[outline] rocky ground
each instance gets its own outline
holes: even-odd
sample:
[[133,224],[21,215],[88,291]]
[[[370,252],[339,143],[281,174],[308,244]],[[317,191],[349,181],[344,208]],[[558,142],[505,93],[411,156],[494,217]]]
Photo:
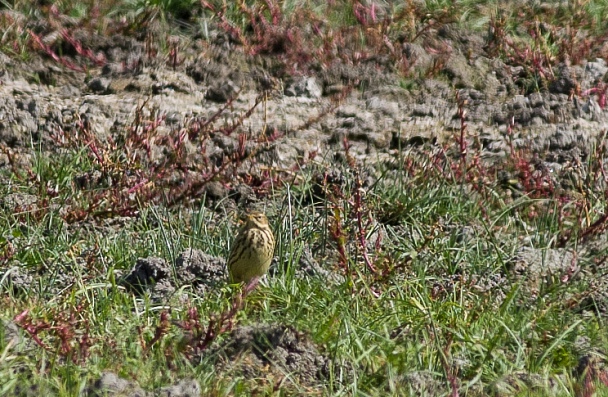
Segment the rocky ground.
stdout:
[[[98,139],[112,138],[131,125],[140,106],[146,116],[162,118],[161,134],[174,133],[195,120],[211,120],[219,113],[218,124],[236,121],[253,108],[269,78],[276,85],[238,128],[251,134],[279,132],[281,136],[275,140],[262,160],[269,166],[287,169],[307,161],[332,163],[343,147],[343,138],[348,138],[353,153],[364,163],[389,162],[395,153],[422,142],[452,143],[460,128],[456,93],[467,112],[468,138],[480,140],[482,159],[499,164],[508,155],[511,141],[516,149],[528,149],[558,177],[571,164],[584,163],[591,150],[602,141],[606,128],[606,115],[594,95],[572,96],[575,88],[582,92],[596,86],[608,71],[605,60],[597,58],[575,66],[559,65],[556,81],[545,91],[523,95],[518,83],[522,70],[483,55],[483,37],[447,29],[437,34],[453,49],[439,77],[412,79],[408,88],[400,85],[404,78],[366,67],[341,70],[340,65],[322,74],[275,79],[261,67],[243,63],[235,49],[213,46],[200,51],[194,59],[188,58],[175,70],[164,65],[141,66],[135,70],[126,67],[133,58],[144,57],[142,44],[123,36],[104,39],[104,48],[92,48],[107,53],[107,64],[86,74],[66,71],[49,60],[39,59],[26,64],[2,55],[2,122],[0,134],[4,148],[1,166],[8,167],[10,155],[24,165],[31,164],[32,144],[51,152],[57,148],[53,137],[75,131],[83,121],[89,123],[91,131]],[[420,46],[408,44],[414,66],[424,72],[434,59]],[[217,138],[211,151],[236,144],[236,137]]]

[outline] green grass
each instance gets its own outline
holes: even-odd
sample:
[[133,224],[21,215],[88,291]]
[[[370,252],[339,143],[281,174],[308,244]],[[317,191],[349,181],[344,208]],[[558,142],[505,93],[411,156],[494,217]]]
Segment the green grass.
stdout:
[[[574,345],[584,336],[594,348],[606,348],[603,319],[566,309],[563,300],[586,289],[585,282],[562,283],[543,290],[532,298],[521,280],[511,279],[505,265],[519,246],[524,230],[512,215],[540,202],[524,198],[513,204],[491,201],[486,212],[480,211],[480,196],[463,185],[433,172],[423,160],[415,176],[391,165],[366,193],[364,213],[387,221],[369,228],[368,237],[382,228],[381,251],[368,250],[383,276],[374,276],[366,269],[356,242],[356,223],[352,216],[354,173],[344,166],[344,197],[330,196],[310,206],[313,187],[310,182],[275,191],[267,204],[274,209],[273,225],[278,237],[277,258],[280,269],[252,294],[237,318],[238,324],[269,323],[288,325],[308,334],[326,355],[353,367],[352,383],[329,378],[323,385],[322,395],[402,395],[404,375],[416,371],[428,371],[445,391],[454,364],[460,385],[470,385],[470,395],[483,395],[483,388],[512,373],[523,371],[561,378],[560,395],[573,395],[576,382],[571,375],[581,353]],[[77,395],[105,369],[135,380],[149,391],[191,376],[200,381],[206,393],[222,395],[251,387],[247,379],[214,376],[213,357],[190,363],[178,350],[183,331],[173,325],[156,344],[144,349],[141,340],[152,341],[161,312],[170,308],[171,320],[184,320],[187,307],[197,308],[204,323],[212,313],[219,314],[229,306],[230,288],[200,297],[190,293],[185,285],[184,296],[159,303],[130,294],[119,283],[118,272],[127,273],[138,257],[158,256],[172,262],[181,251],[190,246],[218,256],[225,256],[236,227],[234,217],[219,208],[172,209],[141,204],[140,215],[114,226],[102,219],[68,224],[62,220],[70,196],[79,197],[70,182],[88,160],[82,151],[63,156],[38,155],[35,168],[42,186],[57,186],[57,197],[50,197],[33,182],[8,175],[12,182],[2,187],[1,195],[25,191],[40,198],[38,211],[1,209],[0,226],[5,259],[1,268],[33,273],[34,280],[29,289],[14,288],[3,278],[0,317],[7,322],[27,309],[33,322],[57,326],[69,324],[72,353],[62,355],[58,329],[41,330],[38,334],[48,350],[42,350],[21,330],[25,346],[10,346],[0,339],[0,383],[6,396],[35,384],[45,395]],[[319,276],[296,277],[297,264],[305,245],[313,249],[321,266],[347,277],[336,285]],[[555,216],[532,218],[526,229],[534,247],[549,247],[561,228]],[[335,241],[331,237],[332,208],[340,211],[349,272],[339,268]],[[476,288],[499,274],[508,279],[500,288]],[[79,357],[77,345],[84,335],[92,342],[87,357]],[[404,159],[417,161],[414,155],[404,154]],[[463,238],[465,225],[473,230]],[[215,346],[228,337],[220,334]]]

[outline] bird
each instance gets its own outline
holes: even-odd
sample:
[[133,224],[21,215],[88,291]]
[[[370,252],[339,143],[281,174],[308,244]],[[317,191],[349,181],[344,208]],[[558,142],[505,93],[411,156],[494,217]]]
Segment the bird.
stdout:
[[228,257],[227,265],[230,277],[232,283],[249,283],[253,278],[263,276],[269,269],[273,256],[275,245],[275,238],[266,215],[259,211],[252,211],[244,216],[244,223],[240,229],[237,236],[232,245],[230,253]]

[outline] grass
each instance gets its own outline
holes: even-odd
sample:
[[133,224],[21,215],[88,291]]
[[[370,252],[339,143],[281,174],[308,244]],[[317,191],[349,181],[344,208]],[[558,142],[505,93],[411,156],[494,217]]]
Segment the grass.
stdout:
[[[565,267],[560,274],[518,275],[512,268],[521,246],[543,251],[577,251],[591,239],[600,239],[606,227],[603,164],[606,149],[600,143],[582,165],[584,181],[571,191],[558,190],[553,176],[535,172],[532,153],[513,149],[500,169],[482,163],[478,149],[468,146],[466,124],[448,144],[399,149],[394,162],[364,166],[353,160],[345,144],[342,163],[329,171],[314,161],[297,171],[298,180],[274,169],[249,181],[271,216],[278,243],[274,268],[269,277],[240,301],[236,289],[226,283],[200,296],[186,284],[162,301],[132,292],[121,282],[139,258],[158,257],[172,264],[187,247],[225,258],[238,224],[225,198],[216,203],[196,198],[201,187],[213,181],[232,186],[255,168],[257,154],[273,141],[266,136],[245,137],[240,124],[226,126],[212,121],[185,131],[192,142],[203,147],[216,132],[239,140],[213,163],[193,162],[180,140],[160,140],[157,129],[163,118],[144,120],[143,106],[119,142],[97,138],[85,124],[75,126],[77,134],[54,135],[55,152],[33,143],[31,168],[2,168],[0,174],[0,303],[0,395],[79,395],[106,370],[153,390],[189,377],[199,380],[204,395],[258,394],[383,395],[487,395],[511,388],[506,395],[588,396],[592,382],[600,395],[608,392],[600,365],[590,364],[582,375],[575,370],[586,353],[600,357],[608,346],[604,318],[593,290],[595,274],[605,274],[605,248],[583,255],[580,264],[593,270],[579,275]],[[320,61],[324,67],[337,60],[355,63],[388,49],[376,45],[380,36],[393,45],[402,29],[414,41],[433,29],[456,21],[471,30],[494,29],[487,49],[511,66],[526,66],[530,80],[551,80],[550,66],[568,54],[574,63],[593,56],[607,31],[597,22],[606,2],[588,0],[573,14],[557,5],[546,24],[593,32],[593,37],[564,46],[568,38],[531,29],[542,10],[522,4],[531,17],[522,23],[514,9],[497,16],[495,2],[430,2],[396,9],[387,4],[388,22],[375,21],[375,9],[350,2],[249,2],[223,9],[219,1],[185,12],[191,1],[155,1],[105,2],[99,7],[135,18],[123,33],[156,19],[170,25],[171,17],[193,19],[198,15],[241,38],[242,50],[252,56],[273,55],[288,65],[296,58],[313,70],[311,58],[320,48],[337,50]],[[219,348],[231,339],[230,328],[261,323],[285,325],[303,333],[331,363],[327,376],[312,385],[283,370],[279,377],[264,366],[253,379],[239,372],[218,372]],[[55,47],[35,47],[25,26],[9,14],[2,14],[0,50],[22,60],[33,52],[53,57]],[[92,12],[95,2],[57,2],[58,12],[82,18]],[[1,3],[31,19],[49,18],[49,11],[34,12],[26,2]],[[299,268],[309,253],[328,274],[302,274]],[[154,141],[173,157],[154,162],[147,145]],[[507,190],[496,175],[505,170],[517,182]],[[85,20],[85,27],[104,30],[105,22]],[[321,22],[318,36],[311,40],[307,28]],[[231,312],[217,330],[209,324]],[[396,65],[402,60],[399,50],[389,51]],[[206,349],[192,353],[193,346],[204,339]],[[86,67],[63,60],[63,66],[80,70]],[[174,189],[173,177],[184,182],[185,189]],[[13,340],[10,326],[15,324],[19,338]],[[408,87],[408,71],[399,68]],[[204,175],[204,181],[191,179],[193,174]],[[178,280],[174,267],[170,281]]]
[[[365,194],[365,213],[388,221],[366,229],[367,237],[383,228],[381,248],[367,247],[378,271],[373,275],[365,266],[358,238],[352,198],[355,174],[348,166],[343,167],[344,183],[343,197],[330,196],[310,206],[313,185],[306,183],[274,191],[270,203],[279,203],[273,225],[278,236],[277,273],[248,297],[246,307],[235,316],[239,324],[262,323],[286,324],[308,334],[331,358],[354,366],[353,383],[330,379],[320,388],[322,394],[379,395],[402,391],[404,374],[426,370],[445,391],[451,378],[477,392],[502,377],[521,370],[560,378],[559,395],[572,395],[578,381],[571,375],[581,353],[575,346],[582,337],[594,348],[606,348],[603,319],[570,310],[563,303],[570,296],[584,293],[587,284],[581,281],[546,286],[537,297],[531,297],[522,280],[512,279],[505,267],[520,244],[521,229],[510,213],[539,203],[526,197],[513,206],[494,203],[487,212],[480,211],[478,196],[464,192],[467,187],[430,172],[423,160],[419,175],[410,175],[401,168],[383,174]],[[22,344],[14,347],[0,341],[0,376],[3,394],[12,394],[34,385],[45,395],[77,395],[104,370],[111,370],[152,390],[183,378],[194,377],[201,382],[206,394],[230,394],[253,386],[247,379],[216,377],[212,357],[191,363],[178,351],[183,330],[171,325],[153,345],[161,312],[167,312],[172,320],[184,320],[187,308],[195,308],[205,322],[211,313],[221,313],[229,306],[230,290],[197,297],[184,286],[184,296],[160,303],[128,293],[117,280],[133,266],[136,257],[157,256],[171,261],[186,247],[198,248],[213,255],[225,256],[235,230],[234,218],[221,210],[151,207],[142,202],[140,215],[114,227],[102,221],[66,224],[62,214],[72,189],[68,182],[86,158],[82,151],[63,157],[48,157],[40,151],[36,165],[42,182],[58,187],[58,196],[49,199],[37,187],[9,174],[10,184],[3,185],[2,196],[16,192],[40,195],[39,211],[3,209],[0,218],[4,256],[2,268],[34,273],[36,281],[25,288],[16,287],[4,277],[1,319],[11,320],[27,310],[27,323],[36,330],[29,337],[22,328]],[[323,267],[347,276],[344,282],[333,285],[321,276],[295,277],[299,258],[305,245],[326,256],[317,256]],[[549,247],[561,228],[555,216],[533,218],[527,226],[534,247]],[[484,290],[484,285],[499,276],[507,278],[504,285]],[[342,238],[337,240],[332,225],[339,211]],[[342,269],[336,251],[339,243],[345,246]],[[259,392],[268,393],[277,385],[257,386]],[[35,334],[45,349],[32,342]],[[415,160],[417,156],[405,154],[403,160]],[[463,238],[465,226],[474,230]],[[217,345],[228,336],[219,334]]]

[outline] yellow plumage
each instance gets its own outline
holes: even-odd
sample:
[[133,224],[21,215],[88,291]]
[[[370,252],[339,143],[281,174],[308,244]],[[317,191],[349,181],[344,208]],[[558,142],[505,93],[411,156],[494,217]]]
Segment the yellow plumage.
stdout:
[[254,211],[246,215],[244,224],[241,228],[234,242],[228,259],[227,266],[230,274],[231,282],[235,283],[248,282],[255,277],[262,277],[268,270],[272,260],[275,246],[275,239],[267,218],[262,212]]

